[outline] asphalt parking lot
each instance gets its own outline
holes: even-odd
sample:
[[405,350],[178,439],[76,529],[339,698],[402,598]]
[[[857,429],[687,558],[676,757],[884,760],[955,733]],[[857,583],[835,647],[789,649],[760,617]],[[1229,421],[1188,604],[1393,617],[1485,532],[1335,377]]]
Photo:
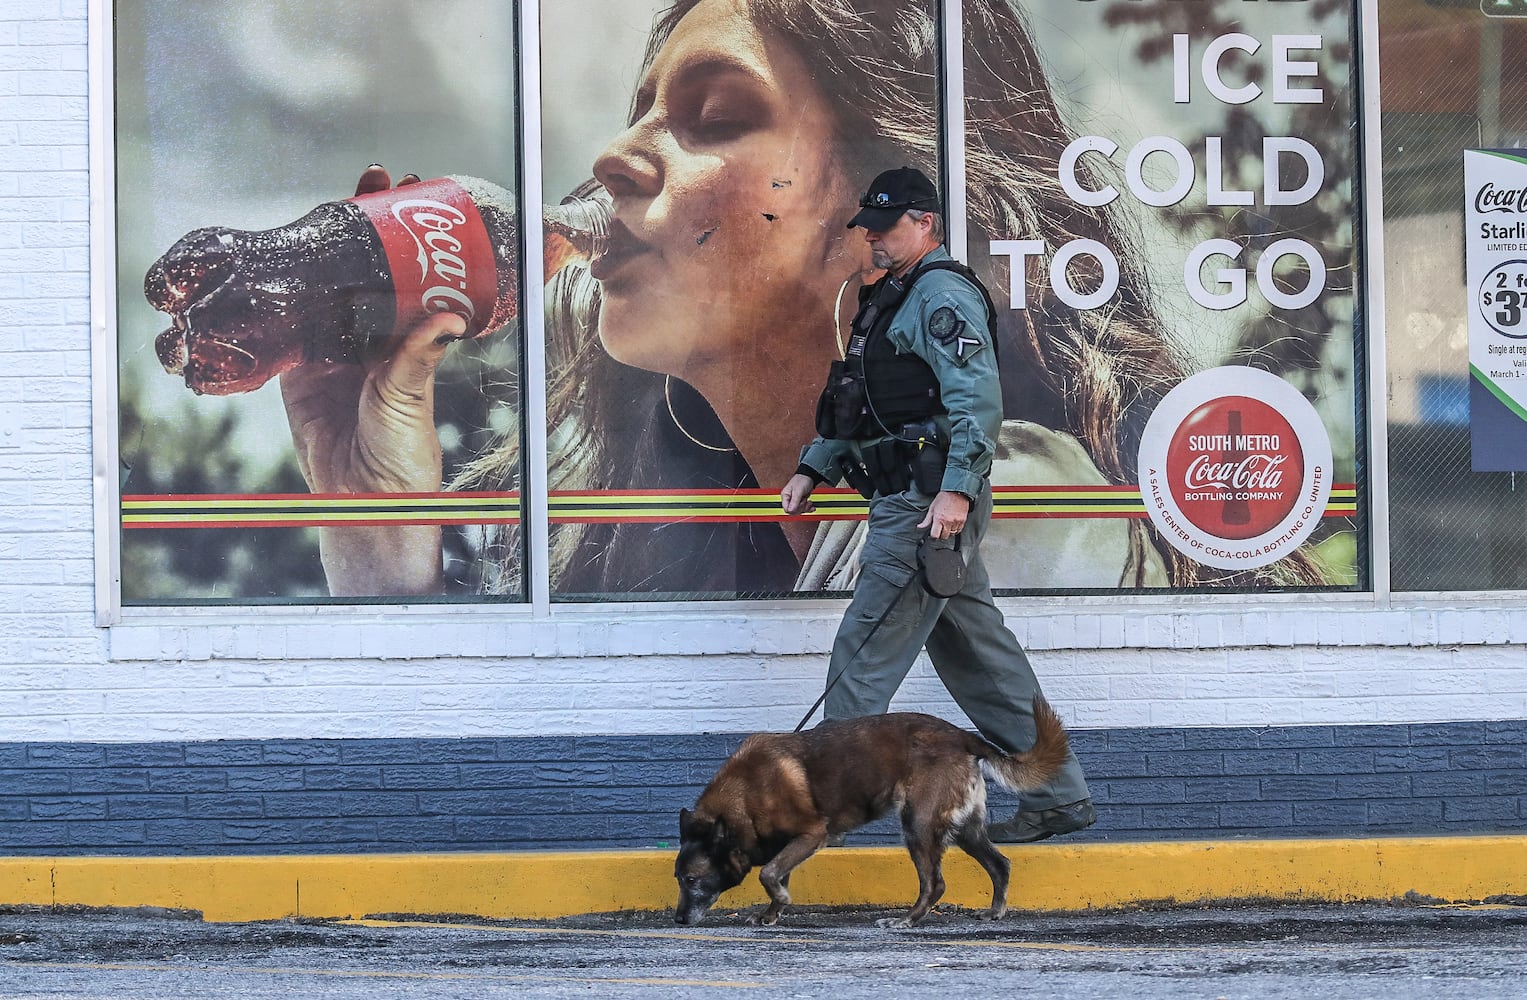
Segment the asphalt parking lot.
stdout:
[[1104,998],[1189,997],[1452,998],[1527,997],[1527,899],[1486,905],[1437,906],[1416,900],[1389,905],[1256,906],[1010,915],[996,924],[975,919],[974,913],[942,907],[914,930],[881,930],[874,921],[897,911],[811,908],[790,911],[776,928],[750,927],[746,913],[719,907],[699,928],[677,928],[670,912],[593,915],[543,923],[384,916],[362,922],[205,923],[193,916],[156,912],[14,910],[0,913],[0,997],[125,998],[458,997],[771,997],[1002,996]]

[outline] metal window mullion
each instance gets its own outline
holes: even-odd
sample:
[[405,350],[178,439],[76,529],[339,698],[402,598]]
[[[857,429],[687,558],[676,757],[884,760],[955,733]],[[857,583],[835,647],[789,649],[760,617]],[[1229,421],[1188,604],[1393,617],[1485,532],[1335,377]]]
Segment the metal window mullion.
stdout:
[[1368,522],[1374,603],[1383,609],[1392,606],[1391,577],[1390,496],[1387,403],[1388,378],[1386,328],[1385,324],[1381,96],[1377,0],[1363,0],[1360,12],[1359,45],[1354,48],[1359,60],[1363,117],[1361,140],[1363,147],[1363,207],[1357,236],[1363,249],[1367,375],[1366,398],[1368,448],[1369,506]]
[[544,273],[543,192],[540,46],[540,0],[521,0],[519,11],[519,70],[520,146],[521,182],[518,197],[520,220],[524,300],[520,311],[524,328],[522,370],[525,445],[522,473],[522,523],[527,541],[524,576],[528,584],[531,607],[536,616],[550,615],[547,381],[544,285],[537,277]]
[[969,261],[966,202],[965,118],[963,44],[963,0],[941,0],[942,29],[941,44],[943,110],[944,120],[942,153],[946,167],[948,186],[946,195],[945,218],[948,248],[950,255],[964,263]]

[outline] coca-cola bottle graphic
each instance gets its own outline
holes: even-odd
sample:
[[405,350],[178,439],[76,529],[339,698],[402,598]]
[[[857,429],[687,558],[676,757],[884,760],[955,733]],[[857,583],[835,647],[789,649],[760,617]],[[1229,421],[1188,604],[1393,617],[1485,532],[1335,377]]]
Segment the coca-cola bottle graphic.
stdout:
[[[308,362],[359,362],[387,354],[398,335],[429,313],[449,311],[465,318],[469,338],[492,332],[512,320],[518,312],[519,230],[514,195],[496,184],[474,177],[448,176],[322,204],[289,225],[259,232],[207,227],[185,235],[150,267],[143,286],[150,305],[172,316],[172,325],[155,339],[161,364],[197,393],[230,394],[253,390],[285,371]],[[609,221],[609,196],[601,191],[545,209],[547,277],[571,261],[598,253]]]
[[[1227,492],[1222,506],[1221,519],[1225,525],[1244,526],[1250,522],[1251,516],[1249,501],[1241,495],[1245,488],[1237,486],[1233,473],[1226,482]],[[1249,454],[1241,447],[1242,437],[1242,410],[1230,409],[1227,415],[1227,446],[1222,452],[1222,461],[1226,467],[1238,471]]]

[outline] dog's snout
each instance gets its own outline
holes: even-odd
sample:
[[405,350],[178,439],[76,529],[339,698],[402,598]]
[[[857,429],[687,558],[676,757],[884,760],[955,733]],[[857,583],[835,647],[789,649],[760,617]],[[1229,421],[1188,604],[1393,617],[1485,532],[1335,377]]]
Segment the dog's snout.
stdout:
[[675,923],[686,926],[692,926],[699,923],[708,910],[708,906],[698,906],[682,901],[675,911]]

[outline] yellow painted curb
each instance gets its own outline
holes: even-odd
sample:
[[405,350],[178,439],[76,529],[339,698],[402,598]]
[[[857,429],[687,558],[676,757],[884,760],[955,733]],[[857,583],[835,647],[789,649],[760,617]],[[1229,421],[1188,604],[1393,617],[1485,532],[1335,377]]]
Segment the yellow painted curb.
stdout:
[[[170,908],[197,911],[208,921],[243,921],[295,917],[355,918],[373,914],[462,914],[505,919],[553,918],[593,912],[667,909],[675,902],[671,851],[641,851],[309,856],[0,858],[0,905]],[[1043,844],[1003,849],[1014,865],[1009,905],[1023,910],[1065,910],[1244,899],[1345,902],[1398,898],[1412,892],[1449,901],[1527,894],[1526,836],[1381,839]],[[904,849],[887,847],[832,849],[812,857],[793,877],[790,888],[797,904],[901,906],[916,895],[916,877]],[[977,865],[960,851],[951,851],[946,862],[946,902],[980,908],[989,904],[990,882]],[[721,899],[721,906],[741,908],[765,899],[754,876]]]

